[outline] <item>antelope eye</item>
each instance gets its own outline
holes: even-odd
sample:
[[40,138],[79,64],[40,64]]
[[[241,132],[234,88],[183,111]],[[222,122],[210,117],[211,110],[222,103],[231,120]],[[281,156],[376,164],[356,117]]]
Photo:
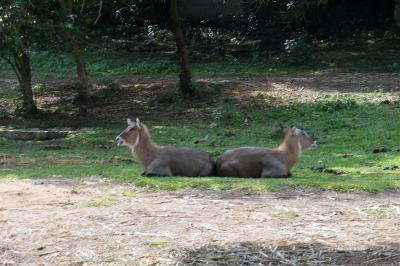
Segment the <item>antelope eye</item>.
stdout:
[[136,128],[134,127],[133,127],[128,130],[128,131],[132,131]]

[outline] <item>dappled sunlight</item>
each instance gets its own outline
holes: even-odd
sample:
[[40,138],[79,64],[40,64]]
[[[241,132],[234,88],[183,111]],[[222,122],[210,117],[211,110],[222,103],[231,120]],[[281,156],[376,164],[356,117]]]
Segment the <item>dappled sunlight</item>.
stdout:
[[[316,79],[312,75],[296,76],[293,80],[287,76],[265,77],[231,77],[203,79],[201,85],[209,87],[213,95],[208,97],[213,101],[200,101],[199,108],[187,105],[172,104],[163,101],[174,95],[168,94],[156,99],[152,97],[162,90],[170,90],[177,79],[167,77],[158,79],[149,77],[117,78],[120,84],[118,97],[109,97],[107,86],[114,78],[95,88],[100,98],[94,118],[80,120],[66,120],[64,125],[74,129],[63,139],[43,141],[19,141],[0,139],[3,159],[0,172],[14,178],[50,178],[55,176],[67,178],[80,178],[95,176],[132,183],[137,186],[163,190],[190,189],[233,190],[238,189],[248,189],[252,191],[306,189],[353,191],[378,191],[400,188],[397,168],[400,164],[398,129],[400,125],[397,117],[399,110],[394,103],[391,92],[365,89],[352,93],[327,90],[323,91],[329,80],[323,81],[325,74],[316,74]],[[200,149],[212,153],[215,159],[229,148],[248,146],[275,148],[283,139],[279,124],[293,124],[313,135],[320,145],[315,149],[305,151],[294,168],[292,177],[285,179],[249,179],[212,177],[208,178],[187,178],[183,177],[153,178],[142,177],[143,168],[132,156],[129,150],[116,146],[115,137],[126,127],[126,117],[141,117],[148,125],[155,141],[161,145],[182,146]],[[37,127],[44,129],[63,126],[57,119],[9,121],[2,129],[32,128]],[[302,87],[301,82],[308,83],[310,78],[322,86],[320,92],[309,85]],[[346,75],[334,86],[341,86],[351,77]],[[145,84],[139,89],[129,84]],[[102,119],[108,116],[113,116],[111,121]],[[375,76],[367,77],[370,83]],[[160,86],[149,86],[152,84],[165,84]]]

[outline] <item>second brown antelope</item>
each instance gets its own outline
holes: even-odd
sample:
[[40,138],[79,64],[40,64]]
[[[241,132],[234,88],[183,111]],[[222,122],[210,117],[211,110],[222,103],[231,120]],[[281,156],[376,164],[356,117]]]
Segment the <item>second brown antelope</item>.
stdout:
[[214,162],[210,153],[205,152],[190,148],[176,147],[168,147],[160,146],[153,142],[147,126],[139,121],[139,118],[134,122],[129,119],[127,120],[128,126],[116,139],[118,145],[123,145],[129,147],[133,154],[144,167],[145,168],[144,175],[151,176],[214,176]]
[[290,170],[297,161],[303,150],[312,146],[316,146],[316,142],[304,131],[295,127],[289,127],[284,129],[285,137],[283,141],[278,147],[274,149],[251,147],[246,147],[229,150],[225,152],[218,158],[216,163],[217,173],[220,176],[244,177],[257,178],[267,178],[265,177],[276,178],[287,177],[291,175]]

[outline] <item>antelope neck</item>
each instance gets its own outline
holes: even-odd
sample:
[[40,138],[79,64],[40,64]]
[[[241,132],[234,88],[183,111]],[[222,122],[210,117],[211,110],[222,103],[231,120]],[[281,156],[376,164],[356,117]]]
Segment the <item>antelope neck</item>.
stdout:
[[158,151],[159,147],[159,146],[152,141],[150,134],[147,127],[146,126],[142,124],[141,128],[138,135],[137,139],[135,143],[131,148],[132,152],[140,162],[141,163],[146,167],[153,161]]
[[285,138],[285,139],[278,148],[278,150],[282,153],[285,165],[287,166],[289,170],[291,169],[298,159],[302,151],[300,140],[292,141],[289,140],[289,138]]

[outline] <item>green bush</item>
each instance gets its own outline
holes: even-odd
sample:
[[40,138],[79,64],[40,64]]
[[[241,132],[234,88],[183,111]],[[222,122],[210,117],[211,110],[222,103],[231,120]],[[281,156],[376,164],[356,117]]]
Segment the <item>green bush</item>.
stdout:
[[283,58],[285,63],[289,65],[307,65],[312,56],[314,50],[312,45],[307,35],[303,34],[296,34],[293,38],[285,40],[283,46]]
[[34,94],[39,94],[44,92],[47,88],[45,84],[41,83],[36,83],[38,84],[34,84],[32,87],[32,90]]
[[216,106],[212,112],[212,117],[215,124],[220,126],[224,126],[241,124],[243,121],[245,117],[244,115],[234,103],[230,101],[224,101],[222,102],[217,104]]
[[316,106],[318,110],[328,112],[332,112],[345,109],[353,109],[358,108],[358,104],[356,100],[352,98],[346,97],[333,97],[332,99],[322,100],[318,102]]

